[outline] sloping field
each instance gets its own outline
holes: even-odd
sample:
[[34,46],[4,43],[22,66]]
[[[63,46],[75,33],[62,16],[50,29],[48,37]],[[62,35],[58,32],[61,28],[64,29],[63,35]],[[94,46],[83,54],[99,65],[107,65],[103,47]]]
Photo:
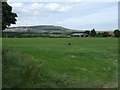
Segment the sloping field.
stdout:
[[[118,48],[117,43],[118,45],[118,39],[116,38],[4,38],[3,41],[3,47],[6,47],[14,49],[14,50],[26,53],[32,57],[35,61],[39,62],[43,62],[48,71],[57,76],[65,76],[67,81],[68,82],[72,82],[71,87],[83,88],[105,87],[110,88],[117,87],[117,81],[118,67],[117,69],[118,61]],[[70,87],[66,83],[66,87]],[[68,43],[71,43],[71,45],[68,45]],[[59,84],[59,87],[63,87],[62,85],[60,86]],[[56,87],[54,86],[49,86],[52,87]]]

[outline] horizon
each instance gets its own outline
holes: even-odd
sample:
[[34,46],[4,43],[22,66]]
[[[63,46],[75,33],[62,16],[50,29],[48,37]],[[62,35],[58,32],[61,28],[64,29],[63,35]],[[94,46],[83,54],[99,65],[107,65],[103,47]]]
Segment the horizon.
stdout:
[[[73,2],[18,2],[20,3],[13,2],[9,2],[9,6],[10,4],[13,8],[13,12],[18,14],[16,25],[12,25],[9,27],[14,27],[29,26],[47,25],[61,26],[66,28],[78,30],[90,30],[94,28],[95,28],[96,31],[103,31],[103,30],[107,31],[111,31],[117,29],[118,29],[118,17],[117,19],[118,11],[118,3],[116,2],[77,2],[79,3]],[[32,14],[31,12],[32,10]]]
[[95,29],[95,31],[113,31],[118,29],[110,30],[96,30],[95,28],[89,29],[78,29],[80,30],[76,29],[73,29],[61,26],[55,25],[35,25],[33,26],[18,26],[12,27],[8,27],[8,29],[11,28],[18,28],[25,27],[29,28],[29,27],[42,26],[56,26],[68,29],[72,30],[83,31],[87,31],[88,30],[89,31],[93,29]]

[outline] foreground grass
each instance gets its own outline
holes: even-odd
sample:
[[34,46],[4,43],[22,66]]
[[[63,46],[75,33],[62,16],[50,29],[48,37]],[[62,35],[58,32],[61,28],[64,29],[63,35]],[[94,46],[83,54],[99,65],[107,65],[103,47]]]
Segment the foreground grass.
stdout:
[[[85,82],[85,81],[77,79],[74,79],[67,75],[58,75],[51,72],[47,70],[45,64],[44,64],[41,62],[36,61],[30,56],[25,53],[16,51],[12,49],[7,48],[3,48],[3,78],[2,80],[3,88],[67,88],[80,87],[84,85],[87,86],[91,85],[90,84]],[[99,86],[94,86],[97,87]]]
[[3,83],[3,88],[33,88],[59,88],[60,86],[64,87],[68,87],[68,86],[70,87],[74,85],[76,86],[78,83],[75,85],[75,80],[73,80],[68,77],[64,75],[62,76],[56,75],[52,73],[51,73],[46,69],[44,64],[40,62],[38,62],[34,60],[33,59],[33,58],[25,53],[19,52],[16,51],[8,48],[3,48],[3,81],[2,85]]
[[[6,38],[8,39],[3,39],[3,46],[10,47],[8,48],[13,48],[18,51],[22,52],[23,54],[26,53],[30,55],[33,59],[33,62],[37,62],[46,64],[46,69],[48,69],[44,72],[48,73],[49,70],[51,74],[50,77],[57,77],[51,80],[50,79],[50,78],[46,80],[47,83],[51,82],[52,86],[46,83],[44,84],[45,86],[43,87],[76,87],[80,88],[101,87],[117,87],[117,59],[118,61],[117,55],[118,51],[117,44],[117,39],[113,38],[66,38],[51,39],[53,38],[15,38],[10,39]],[[27,63],[19,61],[19,64],[23,65]],[[25,61],[29,61],[29,59],[25,59]],[[38,84],[42,83],[38,80]],[[34,87],[42,87],[38,85]],[[66,45],[71,42],[71,45]],[[61,82],[59,84],[55,84],[59,82]],[[64,85],[62,84],[64,81]]]

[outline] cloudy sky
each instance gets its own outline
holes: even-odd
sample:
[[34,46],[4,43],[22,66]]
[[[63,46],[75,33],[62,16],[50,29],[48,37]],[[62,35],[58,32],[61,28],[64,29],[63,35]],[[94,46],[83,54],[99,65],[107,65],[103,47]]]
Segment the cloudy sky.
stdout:
[[66,27],[72,29],[82,30],[86,30],[86,29],[90,30],[94,28],[97,30],[113,30],[118,28],[118,3],[116,2],[8,2],[13,8],[13,12],[17,13],[18,16],[17,20],[17,24],[11,26],[23,26],[28,25],[26,26],[41,25],[54,25]]

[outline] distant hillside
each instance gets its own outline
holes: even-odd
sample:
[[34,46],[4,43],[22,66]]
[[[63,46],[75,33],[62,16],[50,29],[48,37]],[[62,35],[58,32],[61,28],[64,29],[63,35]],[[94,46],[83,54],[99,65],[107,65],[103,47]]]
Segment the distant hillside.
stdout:
[[[79,30],[69,29],[64,27],[51,25],[39,25],[37,26],[26,26],[28,27],[24,26],[16,27],[11,27],[7,28],[4,32],[34,32],[32,33],[36,32],[34,33],[39,33],[50,32],[48,33],[55,32],[83,32],[88,30]],[[96,31],[97,33],[110,32],[114,32],[112,31]],[[88,31],[90,31],[89,29]]]
[[27,27],[33,30],[39,30],[52,31],[62,31],[71,30],[60,26],[45,25],[40,25],[42,26],[35,26]]
[[43,32],[47,31],[45,32],[54,31],[67,31],[72,29],[65,28],[60,26],[46,25],[42,25],[38,26],[32,26],[24,27],[26,26],[18,27],[12,27],[7,30],[18,31],[22,30],[23,32],[23,30],[26,31],[26,27],[28,31],[37,32]]
[[111,31],[113,30],[109,31],[95,31],[98,33],[108,32],[113,33],[114,31],[115,30]]

